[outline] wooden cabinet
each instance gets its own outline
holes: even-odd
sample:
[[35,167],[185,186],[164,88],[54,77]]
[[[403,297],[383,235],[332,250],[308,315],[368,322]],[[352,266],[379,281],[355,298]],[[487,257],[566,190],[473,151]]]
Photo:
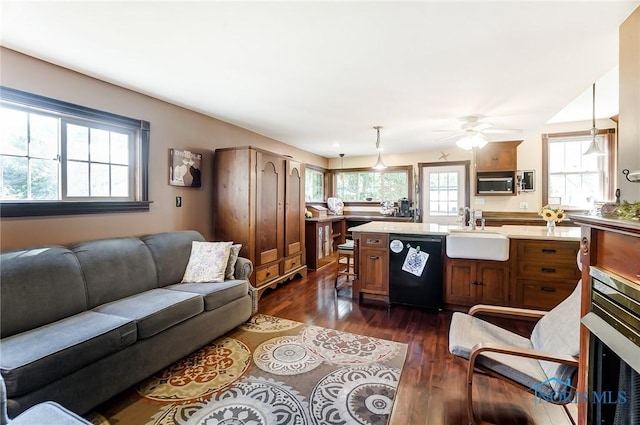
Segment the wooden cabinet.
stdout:
[[517,147],[523,141],[509,141],[507,142],[492,142],[487,144],[484,148],[476,150],[476,156],[475,160],[476,166],[476,171],[480,172],[487,171],[517,171]]
[[345,234],[346,226],[344,217],[328,217],[326,218],[317,218],[307,219],[305,223],[305,235],[306,249],[307,267],[313,270],[317,270],[334,263],[336,260],[337,245],[345,242]]
[[450,304],[469,306],[477,304],[508,305],[509,300],[509,262],[488,261],[445,258],[445,303]]
[[216,240],[234,241],[243,245],[240,254],[253,262],[255,271],[250,278],[251,284],[258,288],[273,286],[298,274],[306,275],[304,244],[304,165],[289,158],[256,148],[243,147],[219,149],[215,151],[213,171],[214,175],[213,205],[214,227],[214,236]]
[[388,234],[378,233],[354,233],[353,237],[356,244],[356,263],[357,267],[356,271],[357,277],[354,283],[353,297],[359,299],[363,293],[375,298],[383,299],[388,301],[389,289],[389,253],[388,248],[389,242],[389,238]]
[[511,239],[510,255],[512,259],[512,273],[514,277],[512,291],[514,298],[511,303],[517,307],[550,310],[571,294],[580,278],[580,273],[577,267],[576,258],[580,243],[574,241]]
[[496,142],[488,143],[484,148],[476,150],[475,155],[476,186],[475,193],[479,196],[513,196],[517,194],[517,181],[516,177],[517,165],[517,147],[522,141],[511,141],[507,142]]

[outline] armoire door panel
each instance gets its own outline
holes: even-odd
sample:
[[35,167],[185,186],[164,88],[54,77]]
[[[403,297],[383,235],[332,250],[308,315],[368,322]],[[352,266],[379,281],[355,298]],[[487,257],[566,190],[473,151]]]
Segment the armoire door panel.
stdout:
[[265,264],[274,261],[278,260],[279,257],[277,249],[273,249],[266,251],[262,251],[260,254],[260,264]]
[[283,213],[284,179],[283,173],[284,163],[283,159],[258,152],[258,164],[260,168],[258,174],[258,187],[256,195],[258,199],[256,215],[256,248],[257,256],[260,260],[260,265],[265,264],[262,256],[266,254],[265,258],[272,258],[276,260],[283,256],[284,213]]
[[286,190],[285,231],[285,235],[286,257],[302,251],[304,234],[304,169],[302,164],[288,159],[287,164]]

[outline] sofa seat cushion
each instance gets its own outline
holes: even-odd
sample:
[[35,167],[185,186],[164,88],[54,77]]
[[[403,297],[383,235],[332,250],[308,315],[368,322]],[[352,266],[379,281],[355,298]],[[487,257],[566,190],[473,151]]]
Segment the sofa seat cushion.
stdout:
[[107,315],[91,311],[87,311],[53,323],[3,339],[0,345],[0,365],[9,396],[17,396],[30,392],[134,343],[138,337],[135,322],[125,318]]
[[197,294],[173,291],[161,288],[147,291],[96,307],[92,311],[123,317],[135,321],[137,326],[138,339],[148,338],[161,332],[204,311],[204,300]]
[[204,309],[208,311],[216,309],[248,294],[248,281],[244,280],[229,280],[222,282],[190,283],[181,283],[167,286],[166,289],[183,292],[198,294],[204,298]]
[[59,425],[91,425],[91,423],[55,402],[48,401],[39,404],[30,408],[15,418],[11,420],[10,425],[32,425],[36,424]]

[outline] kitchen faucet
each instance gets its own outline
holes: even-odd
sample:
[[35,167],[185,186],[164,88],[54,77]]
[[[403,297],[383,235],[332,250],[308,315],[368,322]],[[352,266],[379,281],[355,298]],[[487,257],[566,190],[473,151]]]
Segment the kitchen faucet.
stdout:
[[[478,218],[476,218],[476,213],[475,209],[467,207],[461,208],[462,212],[461,216],[462,215],[463,215],[467,212],[469,212],[469,218],[467,223],[467,227],[468,227],[472,230],[476,230],[476,227]],[[479,218],[481,221],[481,230],[484,230],[485,226],[485,219],[483,218]]]

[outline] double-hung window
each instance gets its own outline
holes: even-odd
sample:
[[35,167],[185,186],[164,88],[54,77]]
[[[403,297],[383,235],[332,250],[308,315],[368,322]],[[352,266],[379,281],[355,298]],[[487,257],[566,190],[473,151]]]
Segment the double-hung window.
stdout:
[[580,132],[543,135],[543,204],[557,205],[569,210],[588,210],[592,208],[595,202],[611,200],[613,194],[615,167],[614,157],[615,153],[614,130],[601,130],[596,137],[596,141],[605,154],[600,156],[596,155],[584,155],[592,141],[592,135],[588,132]]
[[11,89],[2,88],[0,111],[1,132],[0,157],[0,184],[2,207],[2,216],[46,215],[148,210],[148,190],[147,185],[148,163],[149,123],[87,108]]

